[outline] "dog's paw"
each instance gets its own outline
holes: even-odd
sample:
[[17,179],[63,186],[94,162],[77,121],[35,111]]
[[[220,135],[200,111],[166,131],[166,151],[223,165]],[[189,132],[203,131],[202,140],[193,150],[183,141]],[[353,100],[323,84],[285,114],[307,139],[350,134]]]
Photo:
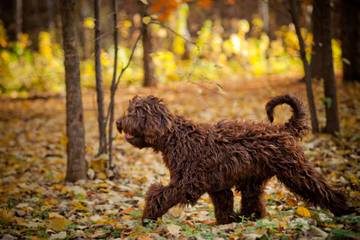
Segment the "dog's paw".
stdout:
[[143,226],[150,227],[156,224],[156,219],[154,219],[143,217],[141,221]]

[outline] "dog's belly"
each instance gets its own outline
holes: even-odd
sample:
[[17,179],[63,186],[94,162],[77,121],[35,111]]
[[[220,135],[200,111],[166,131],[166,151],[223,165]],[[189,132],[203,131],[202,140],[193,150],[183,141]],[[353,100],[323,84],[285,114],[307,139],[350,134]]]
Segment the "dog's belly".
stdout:
[[242,174],[241,173],[242,168],[238,166],[237,167],[229,165],[221,165],[216,168],[212,170],[207,172],[207,179],[209,180],[208,185],[209,190],[212,191],[218,191],[231,188],[237,184],[241,178]]
[[255,179],[261,176],[268,178],[273,175],[271,170],[262,161],[258,159],[256,160],[250,157],[250,155],[245,156],[244,153],[241,158],[238,154],[231,155],[227,154],[226,158],[222,159],[210,168],[208,170],[206,174],[207,175],[209,191],[218,191],[231,188],[240,184],[247,182],[251,179]]

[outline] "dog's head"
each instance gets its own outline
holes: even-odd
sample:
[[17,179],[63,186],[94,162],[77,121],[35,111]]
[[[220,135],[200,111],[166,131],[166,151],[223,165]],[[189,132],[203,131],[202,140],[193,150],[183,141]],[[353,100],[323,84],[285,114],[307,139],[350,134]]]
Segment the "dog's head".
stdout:
[[147,147],[151,147],[155,145],[159,139],[165,135],[170,129],[172,125],[172,116],[171,114],[161,99],[152,96],[142,97],[136,96],[131,100],[129,101],[129,105],[127,111],[124,116],[117,120],[117,128],[120,133],[124,130],[126,140],[133,145],[139,148]]

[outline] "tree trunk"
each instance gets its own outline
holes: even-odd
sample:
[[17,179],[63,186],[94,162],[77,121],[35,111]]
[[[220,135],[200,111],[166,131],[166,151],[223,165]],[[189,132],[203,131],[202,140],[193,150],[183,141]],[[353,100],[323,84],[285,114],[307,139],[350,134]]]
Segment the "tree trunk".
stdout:
[[299,19],[298,6],[298,0],[289,0],[290,6],[290,11],[293,23],[294,23],[295,28],[299,43],[300,49],[300,54],[303,65],[305,77],[306,86],[306,90],[309,108],[311,120],[312,132],[315,133],[319,132],[319,128],[317,115],[315,102],[313,92],[312,86],[311,71],[310,67],[306,58],[305,45],[305,43],[301,34],[300,23]]
[[[78,33],[80,45],[80,50],[81,48],[80,55],[81,59],[84,60],[88,59],[90,56],[92,46],[89,44],[87,40],[89,39],[88,33],[89,29],[88,29],[83,26],[84,22],[85,19],[87,15],[90,15],[88,4],[89,6],[88,1],[81,0],[79,1],[77,19],[78,29]],[[97,0],[94,0],[94,4],[96,4]]]
[[66,123],[67,145],[67,164],[66,181],[74,182],[78,180],[86,178],[87,166],[85,158],[85,145],[83,119],[83,112],[80,82],[79,59],[77,50],[76,35],[76,29],[73,21],[76,15],[75,8],[76,0],[62,0],[61,3],[62,7],[61,12],[62,19],[63,41],[65,73],[66,95]]
[[95,63],[96,85],[97,100],[98,118],[99,142],[99,147],[98,152],[99,154],[106,153],[107,149],[106,136],[106,129],[104,111],[104,100],[103,85],[101,65],[101,50],[100,41],[101,37],[100,22],[100,10],[101,0],[94,0],[95,23]]
[[20,35],[22,32],[22,23],[23,19],[22,8],[22,0],[16,0],[16,9],[15,18],[15,22],[16,28],[15,26],[16,36],[16,40],[19,40]]
[[333,64],[333,60],[331,40],[332,35],[331,22],[331,11],[330,0],[313,0],[313,11],[319,13],[319,20],[320,29],[319,39],[322,44],[323,52],[323,62],[324,66],[323,71],[321,78],[324,79],[325,106],[326,112],[326,121],[325,132],[333,134],[340,131],[340,127],[338,113],[336,87],[336,83]]
[[49,29],[49,31],[53,30],[54,26],[54,2],[51,0],[46,0],[47,12],[47,17],[48,21],[47,24],[47,29]]
[[321,16],[321,9],[317,9],[313,8],[312,15],[312,26],[313,40],[311,58],[311,75],[312,79],[320,79],[323,75],[324,67],[323,62],[324,64],[323,53],[323,44],[320,40],[320,36],[322,35]]
[[269,4],[269,0],[259,0],[259,10],[258,10],[262,18],[264,26],[263,27],[265,32],[268,34],[270,33],[270,25]]
[[118,39],[117,18],[117,0],[112,0],[113,10],[113,24],[114,56],[114,65],[110,94],[109,113],[108,111],[109,117],[108,139],[108,147],[109,157],[107,165],[107,168],[110,169],[113,167],[112,162],[113,158],[112,151],[113,133],[114,115],[115,95],[117,86],[116,85],[117,76],[118,56]]
[[9,41],[16,41],[17,34],[16,17],[17,6],[16,5],[16,1],[12,0],[1,0],[0,3],[0,20],[1,20],[6,31],[7,37]]
[[[142,32],[143,54],[143,60],[144,80],[143,85],[146,87],[153,87],[157,85],[156,79],[154,77],[154,68],[152,58],[150,54],[152,53],[152,46],[151,31],[149,25],[145,23],[142,20]],[[142,18],[148,16],[147,10],[147,6],[145,4],[141,3],[139,3],[143,6],[141,6],[141,10]]]
[[360,0],[342,0],[341,12],[342,30],[342,42],[341,46],[342,50],[343,66],[343,79],[346,81],[356,81],[360,82]]

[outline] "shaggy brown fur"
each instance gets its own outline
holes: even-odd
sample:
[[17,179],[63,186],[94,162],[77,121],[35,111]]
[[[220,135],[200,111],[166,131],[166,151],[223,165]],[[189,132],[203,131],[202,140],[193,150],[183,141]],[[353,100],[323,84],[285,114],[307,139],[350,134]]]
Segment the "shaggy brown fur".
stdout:
[[117,121],[117,127],[120,132],[124,131],[126,140],[137,148],[150,147],[162,153],[164,162],[170,172],[170,182],[168,186],[153,184],[147,192],[143,220],[147,219],[154,220],[166,213],[169,209],[177,204],[194,204],[205,193],[209,194],[215,208],[216,220],[218,224],[226,224],[237,220],[238,218],[233,209],[234,200],[231,188],[235,186],[242,196],[241,204],[242,208],[240,214],[245,217],[260,218],[265,216],[265,207],[262,197],[265,185],[270,178],[275,176],[290,190],[308,202],[328,209],[336,215],[348,214],[348,209],[344,195],[328,185],[325,181],[305,158],[303,151],[297,142],[307,129],[305,122],[305,111],[300,101],[292,96],[287,95],[274,98],[267,103],[266,108],[269,120],[273,122],[273,109],[278,105],[286,103],[292,107],[293,115],[287,123],[283,125],[224,120],[213,125],[195,123],[180,116],[171,113],[161,100],[153,96],[143,97],[134,97],[130,102],[126,115]]

